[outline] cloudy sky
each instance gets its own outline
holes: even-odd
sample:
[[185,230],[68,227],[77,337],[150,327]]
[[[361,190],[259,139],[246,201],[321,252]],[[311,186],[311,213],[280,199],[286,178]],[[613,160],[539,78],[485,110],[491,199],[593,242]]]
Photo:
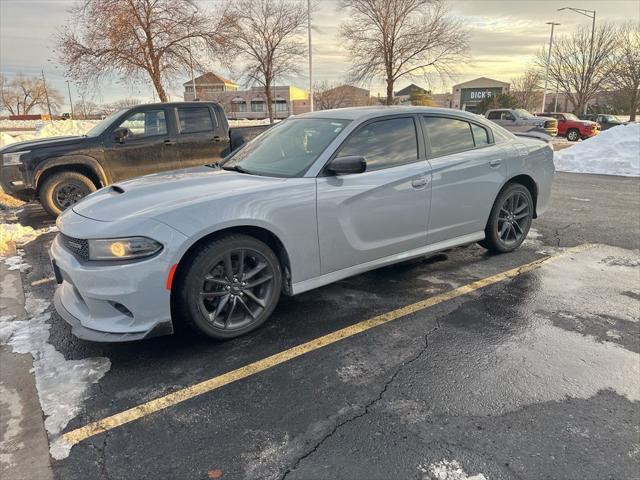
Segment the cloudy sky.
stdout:
[[[593,10],[597,10],[597,22],[621,22],[627,20],[640,21],[640,0],[450,0],[451,14],[461,19],[470,31],[470,60],[458,66],[455,76],[444,84],[439,80],[433,80],[431,85],[424,85],[436,92],[446,91],[452,84],[482,76],[508,81],[522,73],[528,64],[532,62],[536,52],[549,39],[549,26],[544,23],[552,20],[562,24],[556,31],[560,35],[590,24],[591,19],[569,11],[558,12],[557,8],[566,6]],[[39,74],[42,68],[51,85],[67,95],[63,68],[54,59],[52,37],[68,20],[67,10],[74,0],[0,0],[0,71],[9,77],[21,72],[31,75]],[[337,8],[337,0],[319,0],[319,10],[314,15],[314,77],[320,80],[339,81],[347,74],[348,60],[337,38],[338,26],[347,16]],[[108,102],[133,95],[145,101],[152,100],[152,88],[148,84],[129,85],[116,78],[104,83],[94,94],[96,102]],[[181,83],[189,78],[186,76],[168,89],[174,100],[181,99]],[[289,83],[304,87],[309,83],[306,74],[289,79]],[[203,7],[215,14],[215,0],[201,0]],[[374,94],[384,90],[381,82],[374,82],[368,86]],[[77,96],[77,88],[72,84],[72,95]],[[406,81],[395,86],[399,88],[410,82]],[[214,69],[224,71],[213,64]]]

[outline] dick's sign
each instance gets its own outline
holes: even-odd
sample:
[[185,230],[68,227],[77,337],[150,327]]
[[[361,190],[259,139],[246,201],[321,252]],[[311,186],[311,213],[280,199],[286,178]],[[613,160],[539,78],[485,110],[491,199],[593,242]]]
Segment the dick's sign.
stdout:
[[477,88],[473,89],[462,89],[462,102],[465,103],[475,102],[479,102],[485,99],[498,95],[502,92],[502,88]]

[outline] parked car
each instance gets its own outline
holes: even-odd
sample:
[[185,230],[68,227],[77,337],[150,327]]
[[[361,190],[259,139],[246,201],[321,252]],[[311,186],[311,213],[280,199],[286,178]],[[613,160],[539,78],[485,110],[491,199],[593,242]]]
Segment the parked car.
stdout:
[[624,122],[614,115],[606,114],[590,114],[583,117],[586,120],[597,122],[600,126],[601,130],[605,130],[621,125],[625,125],[629,122]]
[[566,112],[560,113],[552,112],[554,113],[536,113],[536,116],[541,117],[548,117],[555,118],[558,122],[558,135],[566,137],[570,141],[577,141],[580,139],[586,139],[596,135],[600,132],[600,125],[595,122],[587,120],[580,120],[575,114]]
[[15,143],[0,149],[0,182],[4,191],[10,195],[26,201],[36,198],[53,217],[97,189],[122,180],[152,173],[215,162],[264,130],[267,126],[230,128],[223,108],[214,102],[179,102],[141,105],[117,111],[99,123],[84,136],[45,138]]
[[551,136],[556,136],[558,133],[558,123],[555,118],[547,117],[538,117],[523,109],[494,109],[486,111],[485,117],[512,132],[519,132],[542,131]]
[[535,138],[517,137],[495,124],[467,112],[421,107],[365,107],[322,111],[300,115],[281,122],[228,157],[221,164],[145,176],[103,188],[67,210],[56,219],[59,232],[49,250],[57,282],[54,306],[79,338],[97,341],[136,340],[173,332],[175,322],[185,322],[204,335],[220,339],[236,337],[259,327],[272,313],[282,292],[292,296],[372,269],[477,241],[493,252],[509,252],[517,248],[527,236],[532,220],[547,209],[554,172],[553,153],[550,143]]

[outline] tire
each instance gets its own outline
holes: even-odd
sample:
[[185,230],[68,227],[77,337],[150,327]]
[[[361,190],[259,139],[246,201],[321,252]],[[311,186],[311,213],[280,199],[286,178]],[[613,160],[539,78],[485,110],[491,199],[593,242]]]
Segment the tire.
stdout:
[[[277,305],[282,287],[282,276],[280,263],[273,251],[264,243],[250,236],[239,234],[234,234],[221,237],[201,246],[180,270],[175,288],[177,296],[175,313],[189,326],[199,334],[221,340],[237,337],[247,333],[261,326],[269,317]],[[240,269],[241,258],[243,267]]]
[[95,184],[86,176],[74,171],[67,171],[53,174],[44,180],[39,190],[39,198],[40,202],[44,208],[51,216],[56,217],[65,210],[85,197],[96,190]]
[[568,141],[575,142],[579,140],[580,138],[580,134],[579,130],[575,129],[571,129],[567,132],[566,137]]
[[511,252],[520,246],[525,239],[532,223],[534,207],[533,200],[530,192],[524,185],[517,183],[510,183],[505,186],[498,195],[492,208],[485,230],[485,239],[479,244],[491,252],[504,253]]

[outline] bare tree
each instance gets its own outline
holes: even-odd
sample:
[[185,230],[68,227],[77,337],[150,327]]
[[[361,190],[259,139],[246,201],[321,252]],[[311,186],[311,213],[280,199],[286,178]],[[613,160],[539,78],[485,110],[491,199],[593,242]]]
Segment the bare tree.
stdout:
[[[566,94],[576,113],[583,114],[586,110],[586,106],[604,86],[613,68],[613,55],[616,49],[618,38],[613,25],[605,23],[596,28],[593,38],[593,48],[591,48],[592,33],[590,28],[583,28],[571,34],[566,35],[554,40],[549,67],[549,76],[553,84],[557,84],[560,91]],[[537,54],[537,64],[542,68],[546,67],[547,51],[543,48]]]
[[442,75],[449,75],[455,63],[459,62],[467,46],[468,33],[461,23],[448,16],[445,0],[342,0],[341,4],[348,12],[349,20],[341,25],[340,36],[344,41],[352,65],[350,75],[352,79],[358,82],[382,77],[386,82],[387,104],[393,104],[394,83],[402,77],[410,77],[420,74],[426,77],[427,73],[435,71]]
[[226,63],[230,66],[239,61],[245,66],[240,74],[247,79],[247,83],[260,85],[264,88],[269,118],[273,122],[272,90],[275,80],[298,72],[301,58],[307,50],[302,36],[307,20],[306,4],[298,0],[236,0],[230,6],[225,22],[228,38],[231,45],[226,51]]
[[625,98],[625,107],[628,108],[631,121],[635,121],[636,115],[640,102],[640,23],[629,22],[622,25],[619,32],[619,42],[614,54],[613,68],[612,73],[608,77],[607,83],[608,87],[619,93],[623,100]]
[[543,94],[542,90],[543,80],[543,76],[539,69],[534,68],[530,68],[525,71],[523,75],[511,80],[511,84],[510,93],[518,100],[518,106],[530,111],[535,111],[539,110],[542,100]]
[[357,106],[365,106],[371,103],[370,94],[363,94],[368,91],[346,84],[337,84],[326,81],[323,81],[314,83],[314,104],[317,110],[324,110],[348,107]]
[[217,34],[223,18],[227,18],[223,11],[212,17],[198,10],[195,0],[81,0],[70,10],[72,17],[70,24],[56,36],[59,60],[67,67],[67,75],[85,82],[98,79],[104,75],[113,73],[129,81],[146,77],[150,79],[161,101],[167,101],[166,82],[195,63],[200,67],[198,59],[191,56],[190,42],[196,44],[206,36],[209,41],[222,41],[223,36]]
[[0,92],[0,101],[4,109],[8,111],[10,115],[26,115],[31,113],[33,109],[38,108],[44,109],[47,105],[47,92],[52,110],[58,109],[63,102],[63,98],[61,94],[50,86],[47,87],[40,76],[28,77],[19,72],[13,79],[8,80],[3,76]]

